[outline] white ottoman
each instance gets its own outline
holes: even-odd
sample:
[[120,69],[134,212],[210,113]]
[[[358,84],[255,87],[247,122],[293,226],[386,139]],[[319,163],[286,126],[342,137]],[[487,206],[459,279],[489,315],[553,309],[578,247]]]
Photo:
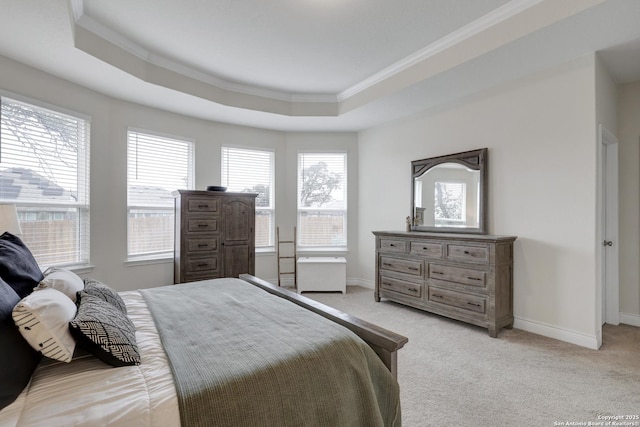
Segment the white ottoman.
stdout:
[[306,291],[339,291],[346,294],[346,259],[343,257],[301,257],[297,259],[297,290],[299,294]]

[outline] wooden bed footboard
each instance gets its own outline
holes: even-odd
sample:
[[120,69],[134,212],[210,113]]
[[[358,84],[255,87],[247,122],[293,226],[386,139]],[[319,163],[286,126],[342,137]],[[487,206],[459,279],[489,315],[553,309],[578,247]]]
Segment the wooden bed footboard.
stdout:
[[272,294],[279,296],[316,313],[349,329],[355,333],[373,349],[393,375],[397,377],[397,352],[408,342],[408,338],[390,331],[306,297],[290,291],[248,274],[242,274],[238,277]]

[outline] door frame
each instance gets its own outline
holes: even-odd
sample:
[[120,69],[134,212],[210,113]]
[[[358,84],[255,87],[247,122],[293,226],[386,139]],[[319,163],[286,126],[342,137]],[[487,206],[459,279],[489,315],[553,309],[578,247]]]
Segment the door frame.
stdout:
[[[604,323],[615,325],[619,325],[619,215],[619,186],[618,141],[614,134],[600,124],[599,129],[599,160],[601,172],[599,183],[601,192],[600,203],[601,220],[599,238],[597,243],[600,249],[601,292],[598,292],[599,330]],[[604,246],[605,241],[613,242],[612,246]]]

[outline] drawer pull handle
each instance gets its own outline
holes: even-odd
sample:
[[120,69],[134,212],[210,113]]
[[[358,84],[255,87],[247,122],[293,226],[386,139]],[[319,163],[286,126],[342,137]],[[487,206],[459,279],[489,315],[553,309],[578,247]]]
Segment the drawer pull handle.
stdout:
[[473,303],[469,302],[467,304],[472,306],[479,307],[477,308],[481,307],[481,305],[477,303]]
[[204,267],[208,266],[208,263],[202,263],[197,265],[199,267]]
[[203,204],[205,205],[198,205],[199,208],[207,208],[210,206],[207,204]]
[[418,289],[414,288],[408,288],[409,291],[416,293],[418,293]]
[[445,273],[437,271],[432,271],[433,274],[437,274],[442,275]]
[[384,266],[393,266],[393,264],[389,263],[383,263]]
[[407,267],[409,270],[418,271],[419,269],[420,268],[414,267]]
[[389,244],[390,247],[395,247],[395,244]]
[[482,280],[481,278],[473,277],[468,277],[466,278],[470,280],[474,280],[478,281]]
[[466,250],[465,249],[464,254],[469,255],[470,253],[470,252]]
[[421,249],[425,250],[428,250],[428,247],[424,247]]
[[445,296],[435,294],[431,295],[435,298],[438,298],[443,299],[444,297]]
[[198,224],[198,227],[204,228],[208,227],[208,224]]
[[198,244],[198,247],[208,247],[208,244]]

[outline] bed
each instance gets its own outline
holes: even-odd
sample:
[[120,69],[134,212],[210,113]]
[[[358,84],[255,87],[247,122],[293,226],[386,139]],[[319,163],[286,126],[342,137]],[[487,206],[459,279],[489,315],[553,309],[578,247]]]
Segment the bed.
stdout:
[[217,279],[118,293],[123,302],[127,317],[135,329],[135,340],[138,362],[118,367],[111,366],[92,353],[76,348],[69,363],[42,357],[29,383],[14,401],[0,411],[0,426],[91,426],[106,425],[129,426],[231,426],[235,425],[296,426],[401,426],[401,417],[398,384],[396,380],[397,352],[407,342],[406,338],[249,275],[238,278]]

